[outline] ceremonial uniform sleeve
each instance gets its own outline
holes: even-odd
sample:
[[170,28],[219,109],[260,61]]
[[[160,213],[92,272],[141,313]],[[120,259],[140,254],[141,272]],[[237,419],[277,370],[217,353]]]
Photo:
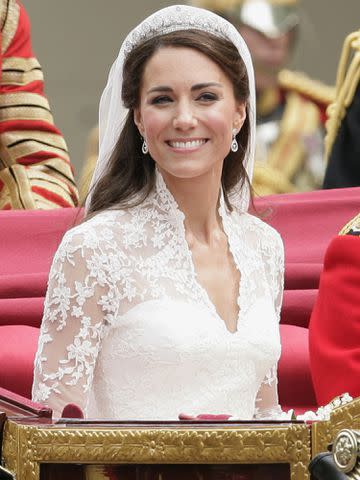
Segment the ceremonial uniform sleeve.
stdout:
[[347,392],[354,398],[360,396],[360,311],[359,296],[360,274],[360,244],[359,227],[357,235],[351,234],[335,237],[331,242],[327,249],[324,260],[324,267],[321,275],[318,296],[311,316],[309,328],[309,348],[311,372],[316,396],[319,405],[325,405],[337,396]]
[[0,209],[47,209],[76,206],[78,202],[78,195],[69,158],[66,144],[61,133],[55,126],[48,101],[44,94],[43,74],[39,63],[32,53],[29,19],[22,5],[15,0],[0,0],[1,52],[0,109]]

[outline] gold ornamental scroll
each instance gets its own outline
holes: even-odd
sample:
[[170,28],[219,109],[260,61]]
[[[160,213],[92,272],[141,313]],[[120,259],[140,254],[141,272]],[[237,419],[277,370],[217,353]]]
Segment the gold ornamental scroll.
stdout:
[[342,405],[334,409],[331,414],[330,419],[326,421],[314,422],[311,429],[312,443],[312,455],[313,457],[320,453],[328,450],[328,448],[332,443],[339,432],[344,429],[360,429],[360,396],[352,401],[344,405]]
[[306,480],[310,479],[307,467],[311,458],[310,429],[305,423],[296,422],[248,423],[205,424],[165,423],[128,424],[120,423],[104,424],[83,422],[42,424],[11,419],[6,422],[3,441],[3,454],[4,466],[15,474],[17,480],[38,480],[46,465],[54,465],[63,466],[67,464],[82,465],[91,473],[91,465],[173,465],[185,464],[190,465],[215,465],[266,464],[277,467],[281,464],[288,464],[290,480]]

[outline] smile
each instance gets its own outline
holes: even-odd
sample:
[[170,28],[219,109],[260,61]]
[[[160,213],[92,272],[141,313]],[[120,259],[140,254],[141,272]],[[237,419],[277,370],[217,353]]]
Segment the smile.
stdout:
[[199,139],[199,140],[179,141],[167,141],[168,145],[174,148],[179,149],[192,149],[197,148],[201,146],[207,142],[207,140],[205,139]]

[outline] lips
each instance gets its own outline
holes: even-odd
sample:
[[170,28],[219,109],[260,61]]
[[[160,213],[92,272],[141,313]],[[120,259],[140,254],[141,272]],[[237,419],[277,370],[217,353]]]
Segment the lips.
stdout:
[[172,147],[172,148],[181,149],[192,149],[197,148],[203,145],[207,142],[207,139],[198,139],[194,140],[171,140],[167,141],[168,145]]

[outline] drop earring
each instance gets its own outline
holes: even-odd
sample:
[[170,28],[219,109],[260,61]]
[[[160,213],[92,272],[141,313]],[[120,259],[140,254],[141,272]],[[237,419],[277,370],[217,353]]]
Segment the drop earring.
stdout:
[[236,138],[237,132],[236,128],[235,130],[234,128],[232,132],[232,136],[231,151],[233,152],[237,152],[238,150],[238,143]]
[[142,152],[145,156],[147,154],[149,150],[148,151],[148,146],[145,139],[143,139],[142,148]]

